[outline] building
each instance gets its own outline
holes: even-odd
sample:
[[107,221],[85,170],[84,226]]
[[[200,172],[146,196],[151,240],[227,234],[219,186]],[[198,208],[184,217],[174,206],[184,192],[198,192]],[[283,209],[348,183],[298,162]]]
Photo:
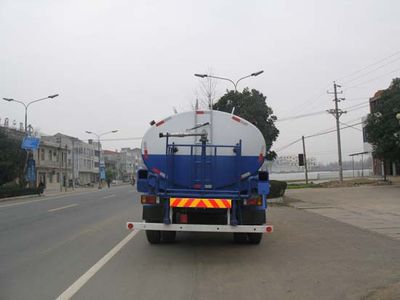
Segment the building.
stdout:
[[52,136],[42,136],[39,148],[34,154],[34,158],[36,162],[37,176],[38,183],[43,182],[47,188],[63,187],[82,186],[92,185],[98,182],[99,176],[99,157],[98,144],[90,139],[87,143],[77,138],[59,133]]
[[[390,90],[392,87],[393,81],[392,84],[385,90],[380,90],[375,93],[374,96],[369,99],[370,109],[370,114],[377,113],[377,106],[383,101],[382,97],[384,93],[386,90]],[[388,160],[387,162],[386,160],[386,174],[396,176],[400,174],[400,164],[393,161]],[[379,176],[383,176],[384,174],[384,162],[377,158],[373,158],[373,171],[374,175]],[[366,132],[363,131],[363,136],[365,143],[366,141]],[[372,146],[373,145],[367,144],[370,145],[370,149],[372,150]],[[364,149],[364,150],[369,148],[367,145]]]
[[136,176],[136,173],[139,168],[144,168],[144,166],[141,154],[141,150],[138,148],[130,149],[132,148],[122,148],[120,151],[116,150],[117,151],[105,150],[103,152],[103,156],[106,167],[107,170],[112,170],[115,175],[115,179],[128,182],[129,181]]
[[136,148],[132,149],[132,151],[134,154],[134,173],[136,174],[138,169],[146,169],[146,167],[143,161],[141,150],[140,148]]
[[36,163],[37,183],[42,182],[46,187],[51,189],[61,187],[68,186],[68,179],[71,173],[71,161],[68,160],[68,148],[60,146],[60,144],[54,136],[42,136],[38,150],[33,152],[33,157]]

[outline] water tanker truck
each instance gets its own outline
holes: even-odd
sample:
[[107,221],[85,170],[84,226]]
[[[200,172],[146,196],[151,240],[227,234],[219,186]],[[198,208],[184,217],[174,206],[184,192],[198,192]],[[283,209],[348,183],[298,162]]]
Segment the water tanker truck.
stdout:
[[137,171],[137,190],[141,193],[141,202],[143,206],[143,222],[127,222],[127,228],[131,230],[145,230],[147,239],[150,243],[173,242],[177,232],[185,231],[196,232],[231,232],[236,242],[260,243],[264,233],[273,233],[273,226],[266,222],[267,198],[270,190],[268,171],[260,171],[266,151],[265,141],[260,131],[248,121],[238,116],[220,111],[209,110],[205,111],[193,111],[176,114],[157,122],[152,122],[151,127],[143,137],[141,151],[146,168]]

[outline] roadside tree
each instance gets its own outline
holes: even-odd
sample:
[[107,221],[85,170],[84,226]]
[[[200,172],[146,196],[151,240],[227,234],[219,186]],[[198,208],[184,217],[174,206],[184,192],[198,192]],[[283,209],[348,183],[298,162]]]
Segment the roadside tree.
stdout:
[[275,125],[277,118],[273,113],[273,109],[266,104],[266,96],[254,89],[250,90],[247,88],[240,92],[231,90],[226,92],[213,106],[214,109],[231,113],[234,108],[234,114],[239,116],[249,121],[259,129],[263,135],[267,145],[266,159],[271,160],[276,159],[276,153],[270,150],[273,143],[277,139],[279,132]]
[[396,114],[400,112],[400,78],[393,79],[391,86],[388,89],[384,90],[379,100],[371,113],[367,119],[365,128],[366,132],[367,141],[373,145],[373,155],[384,162],[384,166],[386,166],[386,161],[391,161],[400,162],[400,127],[399,122],[396,118]]
[[25,183],[24,176],[24,168],[26,160],[26,152],[20,149],[21,140],[16,139],[8,136],[7,134],[0,130],[0,186],[18,179],[21,185]]

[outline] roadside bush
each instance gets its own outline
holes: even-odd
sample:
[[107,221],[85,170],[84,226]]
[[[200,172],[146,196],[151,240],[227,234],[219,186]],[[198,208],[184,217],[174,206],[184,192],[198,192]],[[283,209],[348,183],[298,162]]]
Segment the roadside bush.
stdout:
[[12,188],[17,189],[22,187],[18,184],[18,183],[14,181],[10,181],[10,182],[4,184],[0,186],[0,189],[6,188],[9,189],[14,189]]
[[19,196],[30,195],[35,194],[39,194],[39,188],[33,188],[7,187],[0,187],[0,198],[14,197]]
[[287,182],[274,180],[270,180],[270,193],[268,196],[268,198],[275,198],[282,197],[284,194],[287,187]]

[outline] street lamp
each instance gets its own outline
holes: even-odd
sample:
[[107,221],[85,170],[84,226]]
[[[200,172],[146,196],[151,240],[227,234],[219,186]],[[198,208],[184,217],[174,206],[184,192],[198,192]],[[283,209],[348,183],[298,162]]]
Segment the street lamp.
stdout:
[[216,76],[204,74],[194,74],[194,76],[201,78],[207,78],[205,77],[229,81],[230,82],[234,85],[235,91],[236,93],[238,83],[242,80],[249,77],[254,77],[259,75],[263,73],[264,71],[262,70],[257,72],[252,73],[249,75],[239,78],[236,82],[228,78]]
[[101,183],[100,165],[101,158],[100,143],[100,137],[106,135],[106,134],[115,133],[119,131],[117,130],[113,130],[111,131],[110,131],[99,134],[96,133],[91,131],[84,131],[88,134],[92,134],[96,136],[97,138],[98,147],[99,159],[99,165],[98,169],[99,169],[98,173],[99,179],[99,184],[98,188],[100,189],[102,188]]
[[58,96],[59,96],[59,94],[55,94],[53,95],[47,96],[47,97],[35,100],[28,103],[25,103],[21,101],[13,99],[14,98],[3,98],[3,100],[10,102],[16,102],[22,104],[25,108],[25,135],[27,135],[27,116],[28,108],[31,104],[48,99],[52,99]]

